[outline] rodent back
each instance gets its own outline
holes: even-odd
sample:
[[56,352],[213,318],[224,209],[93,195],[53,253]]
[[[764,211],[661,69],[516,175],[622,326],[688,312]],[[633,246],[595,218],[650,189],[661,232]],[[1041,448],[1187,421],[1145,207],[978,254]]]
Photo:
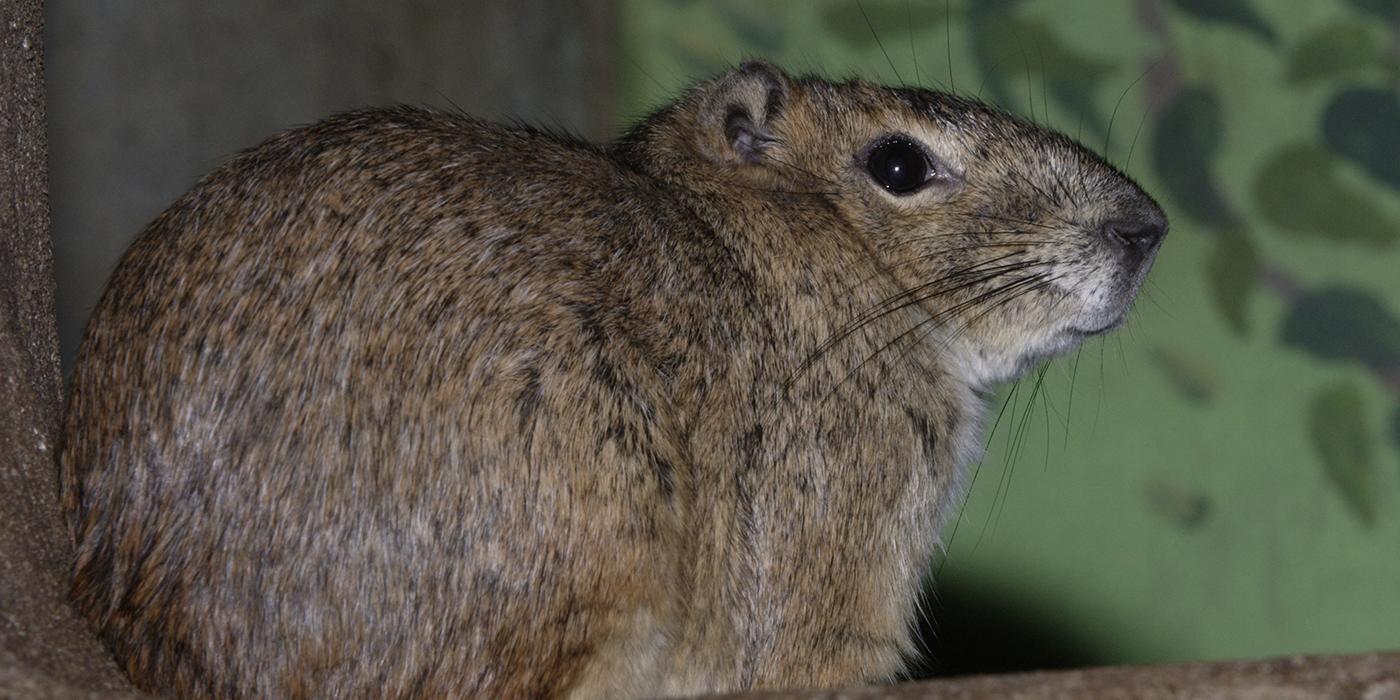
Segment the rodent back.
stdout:
[[[657,333],[656,307],[631,300],[653,298],[669,287],[692,289],[726,273],[724,259],[688,243],[687,220],[669,212],[665,194],[588,146],[448,115],[401,110],[348,115],[273,139],[215,172],[150,226],[122,263],[95,315],[75,375],[62,462],[64,499],[79,547],[74,595],[142,685],[195,693],[272,692],[312,677],[329,688],[355,688],[347,660],[379,657],[399,674],[422,672],[421,616],[439,616],[438,628],[464,635],[496,616],[520,627],[567,595],[585,596],[567,584],[537,598],[508,586],[530,581],[563,543],[538,542],[538,531],[656,531],[663,516],[649,511],[647,494],[668,488],[664,453],[644,457],[616,505],[596,504],[587,512],[551,511],[548,493],[586,487],[593,476],[562,484],[560,474],[531,477],[524,451],[555,461],[578,460],[570,475],[586,471],[598,445],[533,425],[607,420],[596,432],[666,429],[635,415],[660,409],[665,398],[641,366],[664,366],[691,328]],[[512,510],[507,488],[523,479],[541,505]],[[557,663],[526,657],[520,665],[564,683],[571,675]],[[609,372],[618,386],[598,390],[585,380]],[[482,612],[455,611],[472,598],[492,602]],[[466,553],[478,558],[475,579],[459,567]],[[487,640],[475,653],[510,656]],[[637,565],[620,554],[614,566]]]

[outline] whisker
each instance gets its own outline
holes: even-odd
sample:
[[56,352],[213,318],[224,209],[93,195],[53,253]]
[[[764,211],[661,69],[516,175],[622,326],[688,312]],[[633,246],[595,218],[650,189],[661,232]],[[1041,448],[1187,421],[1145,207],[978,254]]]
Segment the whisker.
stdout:
[[1047,288],[1064,276],[1062,275],[1046,278],[1041,275],[1037,275],[1038,280],[1037,284],[1025,289],[1010,297],[1000,300],[966,322],[954,333],[940,345],[940,349],[946,349],[975,323],[999,307],[1027,294]]
[[[1036,378],[1025,408],[1022,412],[1010,447],[1007,468],[1003,470],[1002,478],[999,482],[997,492],[994,496],[993,505],[994,518],[993,533],[998,527],[1007,502],[1009,501],[1010,490],[1016,466],[1025,445],[1025,440],[1029,424],[1029,418],[1037,397],[1041,391],[1048,365],[1043,364],[1036,372]],[[989,519],[993,516],[989,511]],[[998,506],[998,494],[1000,497]]]
[[1023,60],[1023,64],[1026,74],[1027,96],[1029,114],[1031,123],[1038,124],[1035,113],[1035,107],[1033,95],[1034,81],[1032,77],[1032,70],[1022,42],[1020,33],[1018,31],[1015,38],[1017,46]]
[[[842,185],[836,180],[819,175],[797,165],[785,161],[775,156],[770,152],[765,152],[764,159],[810,178],[816,181],[825,183],[833,186],[839,189]],[[778,144],[785,145],[784,141],[777,141]]]
[[1041,66],[1042,76],[1041,86],[1042,88],[1042,107],[1044,111],[1045,125],[1051,128],[1052,122],[1050,114],[1050,104],[1048,100],[1048,68],[1045,62],[1043,49],[1043,45],[1037,40],[1036,47]]
[[[842,294],[849,294],[869,283],[884,272],[894,269],[923,262],[945,256],[951,253],[979,250],[1009,248],[1016,249],[1013,254],[1027,252],[1031,246],[1051,243],[1048,239],[1027,238],[1011,241],[1003,241],[980,243],[972,245],[944,248],[905,260],[890,263],[879,272],[870,274],[843,289]],[[965,237],[976,238],[984,235],[976,232],[946,232],[912,237],[908,240],[900,241],[892,250],[909,247],[944,237]],[[999,259],[1010,258],[1010,254]]]
[[910,0],[905,0],[906,18],[906,24],[909,42],[911,58],[915,75],[915,86],[922,86],[922,80],[920,74],[917,52],[914,39],[912,12]]
[[1064,436],[1064,448],[1068,449],[1068,441],[1072,416],[1073,401],[1079,365],[1084,345],[1082,343],[1076,349],[1068,395],[1068,403],[1066,411],[1066,420]]
[[920,294],[937,285],[973,274],[993,273],[993,276],[1021,263],[1011,263],[1001,266],[994,265],[1013,257],[1018,253],[1012,252],[957,269],[939,278],[903,290],[876,303],[859,314],[851,323],[860,323],[874,315],[880,313],[883,307]]
[[[1007,465],[1003,470],[993,497],[993,503],[974,547],[974,551],[980,544],[987,531],[988,524],[992,522],[992,515],[996,512],[996,524],[1000,523],[1000,515],[1009,496],[1010,480],[1024,443],[1024,436],[1030,412],[1040,391],[1049,364],[1045,364],[1037,371],[1037,379],[1017,428],[1007,437]],[[1040,289],[1049,286],[1062,276],[1058,276],[1043,281]],[[1064,293],[1046,311],[1046,315],[1068,295]],[[993,430],[987,439],[986,445],[989,449],[995,431],[995,424]],[[1012,396],[1015,396],[1020,384],[1019,380],[1013,387]],[[1011,409],[1014,415],[1017,411],[1018,403]],[[1004,403],[1002,413],[1007,408]],[[1002,418],[999,414],[997,423]],[[980,472],[981,462],[977,468]]]
[[[1019,262],[988,268],[980,266],[1007,259],[1016,254],[1012,253],[994,258],[978,265],[963,269],[934,281],[906,289],[877,303],[859,315],[845,327],[840,329],[820,345],[800,366],[787,383],[791,383],[796,376],[812,366],[818,359],[838,343],[878,319],[906,308],[922,303],[940,295],[955,292],[1002,275],[1050,263],[1043,261]],[[930,288],[969,275],[979,275],[972,279],[948,288],[935,289],[929,293]]]
[[[890,252],[895,252],[926,245],[944,238],[964,238],[982,241],[971,245],[936,249],[920,256],[915,260],[927,260],[934,259],[958,252],[988,249],[1026,247],[1037,245],[1050,245],[1054,240],[1043,237],[1034,238],[1024,233],[1007,231],[1005,232],[968,232],[964,233],[954,232],[931,234],[920,236],[912,236],[908,239],[896,242],[884,249]],[[989,240],[984,240],[988,235],[1003,236]]]
[[1061,228],[1040,222],[1033,221],[1006,216],[974,212],[958,213],[959,218],[967,219],[968,218],[983,219],[1034,227],[1043,229],[1054,232],[1059,232]]
[[[1019,291],[1030,285],[1037,288],[1037,280],[1043,279],[1043,275],[1034,275],[1018,279],[932,315],[883,344],[850,369],[817,400],[809,405],[808,411],[814,413],[839,393],[841,389],[872,361],[886,353],[890,348],[895,347],[912,335],[915,340],[895,357],[895,361],[902,361],[906,355],[947,319],[954,318],[981,304],[991,301],[988,307],[973,316],[954,336],[959,335],[969,323],[974,323],[999,306],[1023,294]],[[887,362],[872,380],[877,382],[884,379],[894,367],[895,362]],[[790,391],[792,379],[783,386],[783,395]],[[946,341],[941,347],[947,348]]]
[[[1041,187],[1035,183],[1027,176],[1016,169],[1010,170],[1021,182],[1037,192],[1044,200],[1057,206],[1062,208],[1063,204],[1058,197],[1053,197]],[[1051,213],[1052,217],[1058,219],[1057,214]]]
[[1103,155],[1105,159],[1110,159],[1109,152],[1110,141],[1112,129],[1118,111],[1123,101],[1131,90],[1135,86],[1152,70],[1149,68],[1143,71],[1137,78],[1128,85],[1115,103],[1105,135]]
[[[1000,307],[1030,293],[1046,288],[1062,276],[1047,278],[1038,274],[1023,279],[1034,283],[1030,287],[1015,289],[1013,293],[995,301],[971,318],[967,320],[937,346],[940,351],[946,351],[954,341],[959,338],[976,323]],[[936,329],[932,327],[917,338],[895,359],[902,360],[906,355],[926,339]]]
[[907,86],[900,75],[897,69],[886,50],[878,34],[875,30],[863,5],[863,3],[857,0],[857,6],[873,38],[901,86]]
[[[974,469],[972,477],[967,487],[959,513],[952,532],[949,537],[949,545],[958,532],[961,523],[966,513],[966,508],[981,470],[986,462],[986,457],[1007,409],[1016,397],[1020,387],[1020,381],[1013,383],[1004,400],[990,431],[984,441],[983,450],[983,456]],[[979,534],[978,540],[974,543],[972,551],[975,553],[981,542],[983,536]],[[985,525],[982,533],[985,534]]]
[[[904,260],[890,263],[890,267],[898,267],[940,258],[952,253],[979,250],[989,250],[1011,248],[1020,253],[1028,252],[1031,246],[1049,244],[1046,239],[1021,239],[1020,240],[991,242],[941,249]],[[921,241],[901,242],[900,247],[911,246]]]
[[1123,172],[1129,172],[1132,157],[1141,132],[1148,116],[1156,113],[1157,106],[1162,94],[1165,90],[1164,86],[1159,85],[1149,102],[1140,119],[1132,140],[1128,154],[1123,167]]
[[954,76],[952,61],[951,30],[951,0],[945,0],[945,47],[947,54],[947,65],[949,73],[949,82],[950,92],[956,94],[956,87]]
[[[916,335],[927,327],[929,332],[944,320],[978,305],[992,298],[1036,281],[1037,277],[1033,276],[1014,281],[932,315],[881,345],[873,352],[846,373],[817,404],[823,404],[833,396],[841,387],[870,362],[911,335],[920,340],[924,336]],[[906,353],[902,353],[895,359],[902,359]],[[881,377],[886,373],[882,372]]]

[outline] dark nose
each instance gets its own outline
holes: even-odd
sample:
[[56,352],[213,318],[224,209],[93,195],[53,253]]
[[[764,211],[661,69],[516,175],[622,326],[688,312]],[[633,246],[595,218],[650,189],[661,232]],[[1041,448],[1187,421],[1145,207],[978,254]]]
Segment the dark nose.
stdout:
[[1103,224],[1103,233],[1113,242],[1131,252],[1144,255],[1155,249],[1161,242],[1167,232],[1167,224],[1165,218],[1159,214],[1150,214],[1146,216],[1127,219],[1116,219]]

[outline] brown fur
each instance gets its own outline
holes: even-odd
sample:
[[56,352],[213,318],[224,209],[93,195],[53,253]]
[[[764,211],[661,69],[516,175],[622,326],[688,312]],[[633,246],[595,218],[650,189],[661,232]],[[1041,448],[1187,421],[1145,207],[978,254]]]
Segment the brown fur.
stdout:
[[[754,62],[694,89],[607,149],[540,132],[414,109],[357,112],[282,134],[220,167],[151,224],[122,262],[91,322],[76,369],[61,461],[63,500],[78,548],[72,594],[137,684],[149,690],[213,697],[623,696],[887,680],[903,668],[920,584],[981,429],[977,393],[1094,333],[1120,323],[1152,259],[1125,259],[1100,229],[1112,219],[1166,223],[1153,202],[1121,174],[1073,142],[963,98],[923,91],[793,78]],[[872,182],[860,154],[891,132],[923,141],[954,176],[913,196],[896,198]]]

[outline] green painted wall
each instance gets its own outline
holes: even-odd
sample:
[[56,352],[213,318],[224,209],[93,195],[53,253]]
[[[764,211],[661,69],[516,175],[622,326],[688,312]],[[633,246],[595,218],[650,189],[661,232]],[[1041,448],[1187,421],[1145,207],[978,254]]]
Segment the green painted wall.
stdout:
[[1400,14],[1396,0],[1082,2],[1071,0],[917,2],[633,1],[622,3],[621,122],[632,120],[691,82],[748,56],[768,57],[795,71],[955,87],[1079,136],[1142,182],[1168,209],[1174,227],[1128,328],[1058,361],[1004,393],[1006,407],[938,575],[940,621],[933,663],[944,671],[1356,651],[1400,647],[1400,251]]

